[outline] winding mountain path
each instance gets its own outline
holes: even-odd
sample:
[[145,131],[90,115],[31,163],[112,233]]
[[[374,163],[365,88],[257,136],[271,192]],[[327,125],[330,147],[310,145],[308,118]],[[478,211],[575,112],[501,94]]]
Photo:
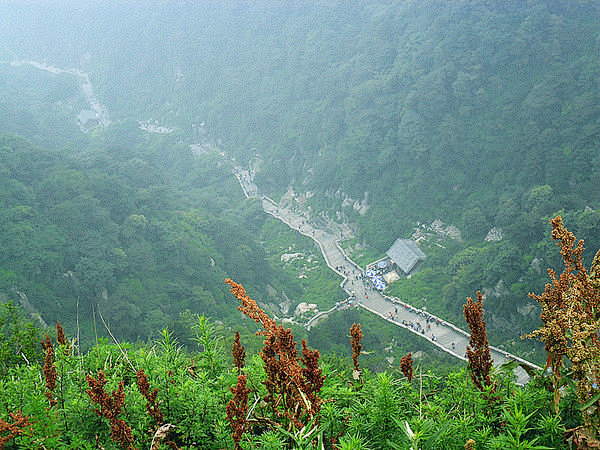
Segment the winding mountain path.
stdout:
[[[260,196],[252,175],[248,170],[235,165],[234,172],[246,197],[260,198],[265,212],[277,218],[292,228],[314,240],[319,246],[328,266],[344,278],[340,286],[351,296],[355,298],[359,306],[396,325],[404,328],[427,340],[434,345],[459,359],[466,360],[466,348],[470,338],[469,334],[455,326],[430,314],[415,308],[397,299],[386,296],[370,287],[370,283],[363,283],[361,276],[364,271],[348,257],[338,243],[341,231],[332,224],[325,230],[316,228],[304,217],[297,214],[286,208],[280,208],[277,203],[265,196]],[[490,347],[495,366],[500,365],[511,359],[538,369],[542,368],[530,362],[494,347]],[[515,371],[518,384],[524,384],[530,379],[523,367],[518,367]]]
[[54,74],[67,73],[76,77],[80,88],[89,107],[95,114],[99,122],[103,126],[107,126],[112,123],[109,117],[108,109],[102,104],[100,102],[95,95],[88,74],[82,70],[78,69],[66,69],[58,68],[41,62],[26,60],[15,60],[9,64],[12,66],[30,65],[40,70],[46,71]]

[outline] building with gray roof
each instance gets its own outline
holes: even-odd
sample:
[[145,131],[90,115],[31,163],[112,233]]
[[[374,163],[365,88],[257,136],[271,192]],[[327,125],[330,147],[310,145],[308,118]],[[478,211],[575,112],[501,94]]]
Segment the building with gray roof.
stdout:
[[395,265],[397,265],[407,276],[415,272],[420,262],[426,259],[426,255],[422,251],[415,242],[409,239],[404,239],[398,238],[386,253]]
[[82,110],[77,117],[77,121],[80,127],[83,132],[87,132],[91,129],[98,125],[99,121],[97,116],[95,112],[91,110]]

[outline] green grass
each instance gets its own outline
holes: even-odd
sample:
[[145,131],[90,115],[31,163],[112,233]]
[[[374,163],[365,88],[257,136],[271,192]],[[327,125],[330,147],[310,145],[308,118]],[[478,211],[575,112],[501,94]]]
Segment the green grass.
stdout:
[[435,314],[435,311],[442,311],[443,302],[442,293],[442,288],[448,281],[443,268],[425,268],[414,274],[409,279],[404,277],[388,286],[385,292],[388,296],[396,297],[407,303],[419,308],[426,306],[429,311]]

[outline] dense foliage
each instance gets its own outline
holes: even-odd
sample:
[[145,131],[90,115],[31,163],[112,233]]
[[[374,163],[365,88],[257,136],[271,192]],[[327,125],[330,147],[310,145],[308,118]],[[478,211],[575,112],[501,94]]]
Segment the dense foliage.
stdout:
[[[276,191],[291,185],[320,192],[313,202],[320,207],[340,208],[342,194],[361,200],[367,190],[371,213],[361,218],[350,206],[344,209],[350,219],[359,221],[365,239],[383,250],[399,233],[408,231],[416,219],[451,219],[463,224],[466,237],[482,237],[489,225],[512,226],[517,240],[542,231],[538,212],[549,214],[560,208],[577,209],[598,201],[593,189],[599,173],[597,117],[599,113],[595,45],[598,35],[598,9],[594,1],[520,2],[387,0],[373,3],[337,1],[269,3],[257,2],[197,3],[145,2],[77,5],[71,22],[33,20],[27,28],[6,28],[2,37],[6,44],[5,57],[51,59],[56,65],[89,69],[101,96],[117,118],[156,119],[177,127],[189,137],[202,122],[237,155],[248,160],[258,152],[264,163],[259,185]],[[7,21],[25,22],[20,18],[47,12],[13,4],[2,9]],[[339,192],[337,201],[322,194]],[[128,46],[121,44],[126,29]]]
[[[308,301],[316,288],[324,294],[340,295],[334,278],[328,271],[314,278],[315,284],[304,292],[301,284],[273,263],[256,237],[264,226],[275,242],[270,248],[278,256],[277,234],[280,230],[267,220],[256,203],[233,201],[239,194],[235,181],[217,155],[201,158],[193,156],[186,146],[174,143],[172,139],[145,137],[134,129],[126,146],[118,142],[125,129],[90,140],[88,149],[52,151],[31,145],[27,140],[11,135],[0,136],[0,183],[3,187],[0,197],[0,292],[2,296],[25,301],[49,323],[59,319],[73,329],[78,315],[84,337],[92,337],[92,317],[101,313],[118,335],[129,339],[146,338],[173,321],[186,309],[221,318],[234,316],[234,309],[225,302],[225,290],[217,280],[230,275],[246,280],[250,289],[276,305],[285,293]],[[305,242],[301,246],[312,249],[312,245]]]
[[7,64],[0,64],[0,133],[13,133],[25,136],[37,144],[45,144],[54,147],[61,147],[66,144],[77,145],[83,137],[74,118],[78,111],[86,107],[83,97],[78,90],[77,82],[71,74],[52,74],[38,70],[32,71],[30,67],[24,66],[13,67]]

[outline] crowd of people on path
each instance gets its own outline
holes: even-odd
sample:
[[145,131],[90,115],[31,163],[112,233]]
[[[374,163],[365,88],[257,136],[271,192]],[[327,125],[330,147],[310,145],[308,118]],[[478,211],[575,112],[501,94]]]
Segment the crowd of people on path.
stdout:
[[[403,319],[401,323],[405,327],[413,329],[417,332],[425,336],[427,336],[426,332],[431,330],[431,326],[430,323],[426,322],[425,326],[421,325],[421,322],[417,321],[408,321]],[[396,307],[394,311],[390,311],[389,316],[389,320],[396,320],[398,315],[398,311]],[[436,342],[437,338],[434,333],[431,333],[431,337],[429,338],[432,342]],[[454,350],[454,343],[452,343],[453,347]]]
[[[445,326],[445,322],[434,316],[404,303],[401,303],[405,310],[418,315],[424,319],[424,325],[422,325],[420,320],[402,320],[402,325],[407,328],[410,328],[423,335],[428,337],[432,342],[436,342],[438,337],[432,332],[430,338],[429,335],[432,329],[430,325],[434,324],[437,328],[440,325]],[[395,306],[393,310],[389,312],[388,318],[395,321],[398,317],[398,306]],[[452,349],[455,349],[455,343],[451,342]]]
[[343,266],[336,266],[335,268],[337,272],[343,274],[349,281],[351,286],[357,286],[362,287],[365,292],[366,297],[368,298],[368,293],[370,292],[381,291],[374,286],[371,280],[364,272],[354,269],[350,270],[346,270]]
[[[426,335],[426,331],[430,331],[431,327],[429,323],[426,323],[425,327],[418,321],[410,321],[402,320],[402,325],[403,325],[408,328],[411,328],[420,333],[423,335]],[[432,341],[436,341],[437,339],[434,333],[431,333],[431,339]],[[390,318],[392,318],[392,314],[390,311]]]
[[[438,326],[440,325],[445,326],[446,324],[444,321],[430,314],[425,311],[415,308],[405,303],[400,303],[406,310],[410,312],[418,315],[424,318],[426,323],[428,324],[432,323]],[[397,310],[397,306],[395,309]]]
[[[404,303],[399,303],[404,309],[418,315],[424,319],[424,326],[419,320],[411,321],[402,320],[402,325],[411,328],[424,335],[428,335],[431,330],[431,326],[435,324],[436,328],[440,325],[444,326],[445,322],[434,316],[426,312],[413,307]],[[370,281],[370,278],[364,272],[354,269],[348,270],[343,266],[339,265],[334,268],[338,273],[343,274],[350,282],[351,286],[362,285],[367,299],[368,299],[368,293],[377,290]],[[394,320],[398,319],[398,306],[395,306],[393,311],[389,311],[389,319]],[[435,334],[431,332],[431,337],[429,338],[432,342],[436,342],[437,338]],[[354,289],[352,292],[354,298]],[[452,343],[454,349],[455,344]]]

